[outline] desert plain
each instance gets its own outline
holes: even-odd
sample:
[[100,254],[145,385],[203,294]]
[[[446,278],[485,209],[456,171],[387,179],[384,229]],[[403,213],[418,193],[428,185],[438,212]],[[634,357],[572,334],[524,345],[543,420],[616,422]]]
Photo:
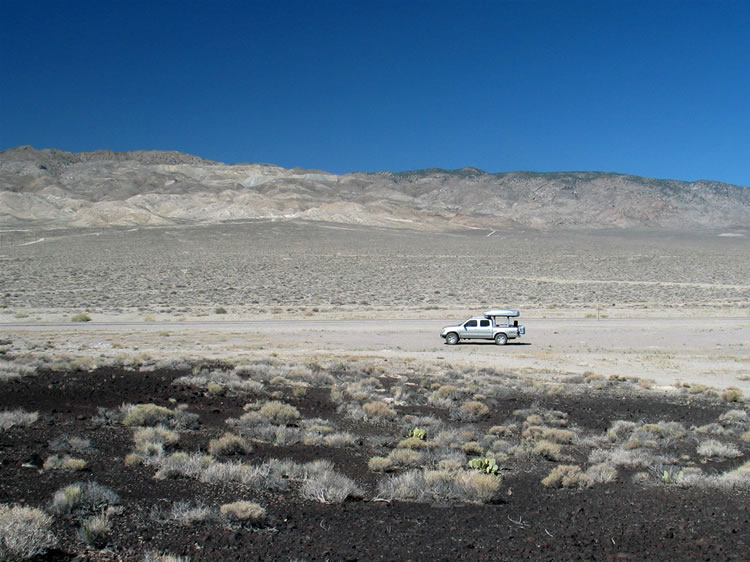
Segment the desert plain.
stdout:
[[[6,228],[0,232],[0,406],[1,504],[29,509],[23,530],[5,524],[21,516],[0,513],[0,557],[67,560],[578,559],[746,559],[750,543],[750,233],[743,231],[469,229],[439,232],[291,220],[248,220],[219,224],[158,227]],[[440,328],[497,306],[520,309],[527,335],[504,346],[481,342],[446,346],[439,336]]]

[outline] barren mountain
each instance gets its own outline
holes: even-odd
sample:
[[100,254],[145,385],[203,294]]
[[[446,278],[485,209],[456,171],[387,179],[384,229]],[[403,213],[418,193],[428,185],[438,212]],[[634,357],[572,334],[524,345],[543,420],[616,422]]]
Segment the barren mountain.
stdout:
[[0,226],[28,224],[47,226],[164,225],[219,222],[244,219],[289,218],[433,230],[468,228],[501,229],[515,227],[544,229],[619,228],[746,228],[750,221],[750,189],[711,181],[684,182],[602,172],[573,172],[551,173],[517,172],[491,174],[475,168],[455,170],[430,169],[405,172],[354,173],[339,175],[314,170],[288,169],[266,164],[224,164],[177,152],[155,151],[71,153],[53,149],[37,150],[27,145],[0,152]]

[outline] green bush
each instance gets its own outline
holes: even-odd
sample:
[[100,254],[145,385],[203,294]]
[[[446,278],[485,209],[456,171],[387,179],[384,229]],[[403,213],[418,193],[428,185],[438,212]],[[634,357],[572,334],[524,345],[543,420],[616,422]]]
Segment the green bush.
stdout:
[[91,321],[91,317],[88,314],[84,313],[80,313],[75,315],[71,318],[72,322],[87,322]]

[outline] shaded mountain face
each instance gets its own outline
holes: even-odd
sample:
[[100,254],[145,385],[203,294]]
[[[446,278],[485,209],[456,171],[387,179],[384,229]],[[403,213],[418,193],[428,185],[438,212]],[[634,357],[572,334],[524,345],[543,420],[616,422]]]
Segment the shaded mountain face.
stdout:
[[268,218],[301,219],[429,230],[530,228],[545,229],[644,228],[746,228],[750,223],[750,189],[711,181],[685,182],[597,172],[532,173],[522,172],[491,174],[475,168],[452,170],[433,169],[402,172],[355,173],[339,175],[314,170],[288,169],[266,164],[225,164],[173,151],[95,152],[71,153],[53,149],[37,150],[27,145],[0,152],[0,227],[31,223],[41,226],[165,225]]

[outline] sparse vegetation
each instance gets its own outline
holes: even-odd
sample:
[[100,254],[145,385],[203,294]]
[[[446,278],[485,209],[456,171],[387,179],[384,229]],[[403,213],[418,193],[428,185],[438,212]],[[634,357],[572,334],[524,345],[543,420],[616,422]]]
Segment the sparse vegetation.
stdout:
[[25,560],[41,555],[57,544],[57,540],[51,531],[52,518],[40,509],[23,506],[0,504],[0,560]]
[[0,411],[0,431],[5,431],[14,426],[29,426],[38,420],[38,412],[28,412],[21,408],[13,410],[6,410]]
[[224,504],[220,508],[220,513],[226,517],[233,521],[239,521],[243,522],[256,523],[262,520],[265,516],[265,508],[256,503],[245,500]]

